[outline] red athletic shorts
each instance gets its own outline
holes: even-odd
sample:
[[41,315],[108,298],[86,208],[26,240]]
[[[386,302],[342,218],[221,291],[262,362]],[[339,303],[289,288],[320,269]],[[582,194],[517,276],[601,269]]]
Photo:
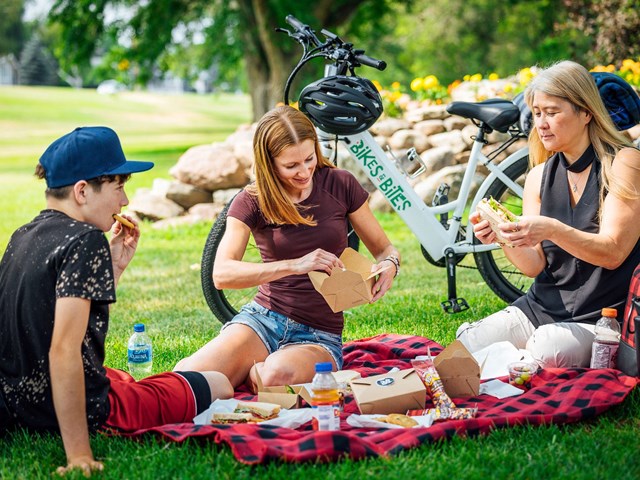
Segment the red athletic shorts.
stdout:
[[194,417],[209,406],[211,400],[209,387],[203,376],[196,372],[169,372],[153,375],[136,382],[134,378],[126,372],[105,367],[110,383],[108,396],[110,404],[110,412],[105,427],[117,429],[121,431],[130,432],[138,430],[171,423],[191,423]]

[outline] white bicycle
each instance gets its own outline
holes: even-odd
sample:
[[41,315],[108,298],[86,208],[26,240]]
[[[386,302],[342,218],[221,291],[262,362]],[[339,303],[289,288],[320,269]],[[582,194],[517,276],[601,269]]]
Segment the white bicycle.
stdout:
[[[520,110],[513,102],[502,99],[492,99],[481,102],[452,102],[447,108],[448,113],[471,119],[478,128],[457,198],[449,199],[449,185],[441,184],[430,206],[425,203],[409,182],[424,171],[425,165],[414,149],[410,149],[401,160],[383,150],[367,130],[351,135],[330,134],[319,130],[319,138],[326,156],[336,161],[338,143],[343,144],[371,181],[382,193],[420,242],[423,255],[430,264],[446,268],[448,283],[448,299],[440,303],[446,312],[453,313],[469,309],[468,303],[456,293],[456,265],[468,254],[473,254],[477,268],[487,285],[501,298],[509,303],[525,293],[532,282],[511,264],[497,244],[482,245],[463,221],[466,211],[474,211],[477,204],[482,198],[494,197],[516,214],[521,214],[524,179],[528,168],[528,148],[523,148],[507,156],[505,150],[525,135],[519,124]],[[303,53],[299,62],[290,75],[285,87],[284,100],[288,105],[288,94],[294,77],[307,62],[316,58],[326,59],[325,77],[355,75],[355,69],[363,65],[383,70],[387,64],[366,55],[327,30],[320,31],[326,40],[322,43],[311,28],[289,15],[286,20],[293,30],[280,29],[303,46]],[[234,290],[217,290],[213,283],[212,273],[216,252],[226,228],[228,204],[214,223],[206,241],[201,262],[201,280],[206,301],[217,318],[224,323],[230,320],[242,306],[255,296],[257,288]],[[483,153],[487,137],[493,130],[509,134],[509,138],[491,152]],[[470,203],[470,193],[475,172],[480,164],[490,171]],[[252,239],[243,258],[247,261],[260,261],[258,250]],[[348,242],[351,247],[358,249],[359,238],[350,230]]]

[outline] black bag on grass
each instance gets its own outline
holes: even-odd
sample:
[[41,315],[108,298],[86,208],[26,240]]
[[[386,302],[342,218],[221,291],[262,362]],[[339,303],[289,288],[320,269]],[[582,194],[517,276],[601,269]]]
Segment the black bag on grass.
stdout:
[[618,352],[617,365],[620,370],[626,374],[632,376],[639,376],[638,365],[638,358],[640,350],[640,331],[638,331],[638,325],[640,325],[640,265],[638,265],[634,271],[630,284],[629,290],[624,313],[620,344]]

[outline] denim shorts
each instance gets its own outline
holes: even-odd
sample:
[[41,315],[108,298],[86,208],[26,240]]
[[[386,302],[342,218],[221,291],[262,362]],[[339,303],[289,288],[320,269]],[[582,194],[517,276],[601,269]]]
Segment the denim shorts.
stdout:
[[322,346],[332,357],[339,371],[343,367],[342,346],[342,339],[340,335],[330,333],[301,324],[279,313],[270,310],[252,301],[242,307],[240,311],[233,319],[223,326],[223,329],[232,324],[241,324],[252,328],[261,339],[270,354],[288,345],[312,344]]

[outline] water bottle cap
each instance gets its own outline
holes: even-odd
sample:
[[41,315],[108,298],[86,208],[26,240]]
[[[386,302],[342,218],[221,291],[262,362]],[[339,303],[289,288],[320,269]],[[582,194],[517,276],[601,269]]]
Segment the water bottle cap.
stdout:
[[144,332],[145,330],[145,325],[141,323],[139,323],[134,325],[134,332]]
[[315,368],[316,372],[331,372],[332,370],[332,363],[330,362],[319,362],[318,364],[317,362]]
[[607,317],[617,317],[617,310],[614,308],[603,308],[601,311],[601,315]]

